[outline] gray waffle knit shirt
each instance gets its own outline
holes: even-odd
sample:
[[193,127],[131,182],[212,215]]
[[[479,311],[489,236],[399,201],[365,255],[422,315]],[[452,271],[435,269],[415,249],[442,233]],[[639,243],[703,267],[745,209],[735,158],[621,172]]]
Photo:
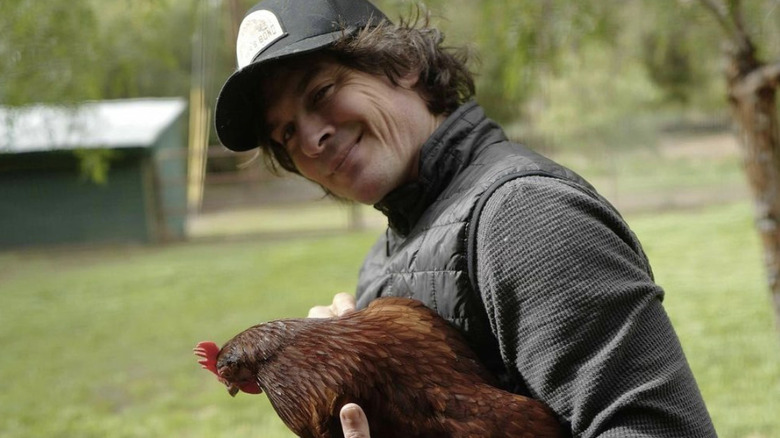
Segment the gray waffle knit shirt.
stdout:
[[533,396],[544,400],[570,421],[574,435],[584,437],[712,437],[716,434],[678,340],[662,304],[663,291],[653,281],[645,260],[631,248],[638,246],[634,237],[616,212],[562,180],[534,176],[514,180],[501,187],[492,195],[480,217],[477,240],[478,284],[506,366],[517,373]]

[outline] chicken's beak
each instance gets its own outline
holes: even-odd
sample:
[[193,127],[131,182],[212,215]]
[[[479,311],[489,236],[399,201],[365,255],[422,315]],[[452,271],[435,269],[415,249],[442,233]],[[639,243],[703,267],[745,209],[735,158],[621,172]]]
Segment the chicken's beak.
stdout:
[[228,391],[231,396],[234,397],[239,392],[240,388],[235,384],[230,384],[228,387]]

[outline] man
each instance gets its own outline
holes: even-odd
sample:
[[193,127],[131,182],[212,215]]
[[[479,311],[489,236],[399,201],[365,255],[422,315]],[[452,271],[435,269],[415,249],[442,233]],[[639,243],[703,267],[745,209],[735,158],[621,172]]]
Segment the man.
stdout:
[[[497,376],[505,389],[544,400],[577,437],[696,437],[715,436],[713,426],[672,326],[661,304],[663,292],[653,281],[651,269],[639,242],[614,208],[577,174],[510,141],[473,100],[474,84],[463,53],[442,48],[442,35],[425,23],[392,23],[367,0],[267,0],[253,7],[242,22],[237,44],[239,70],[226,81],[217,103],[216,119],[219,138],[228,148],[239,151],[260,147],[271,164],[305,176],[334,196],[374,205],[388,217],[388,229],[371,250],[361,270],[356,295],[338,294],[331,305],[312,308],[309,316],[328,317],[361,308],[379,296],[406,296],[422,301],[460,329],[483,362]],[[341,412],[346,436],[368,437],[368,423],[359,406],[347,404]]]

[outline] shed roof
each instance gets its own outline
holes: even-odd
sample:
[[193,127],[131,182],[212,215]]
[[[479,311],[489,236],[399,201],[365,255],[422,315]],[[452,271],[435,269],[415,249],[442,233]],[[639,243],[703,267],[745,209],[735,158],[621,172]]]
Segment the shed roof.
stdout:
[[145,98],[88,102],[73,107],[36,105],[18,108],[0,107],[0,153],[18,153],[85,148],[144,148],[153,145],[160,134],[182,114],[186,107],[186,100],[179,98]]

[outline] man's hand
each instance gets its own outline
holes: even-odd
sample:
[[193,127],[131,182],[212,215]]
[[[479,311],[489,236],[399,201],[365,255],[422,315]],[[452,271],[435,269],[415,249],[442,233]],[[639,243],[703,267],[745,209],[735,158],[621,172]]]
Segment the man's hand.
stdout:
[[353,403],[350,403],[343,406],[340,412],[340,417],[345,438],[370,438],[368,421],[362,409],[357,405]]
[[332,304],[328,306],[316,306],[310,309],[308,315],[309,318],[326,318],[345,315],[346,314],[354,311],[356,306],[355,296],[345,293],[339,293],[334,296]]

